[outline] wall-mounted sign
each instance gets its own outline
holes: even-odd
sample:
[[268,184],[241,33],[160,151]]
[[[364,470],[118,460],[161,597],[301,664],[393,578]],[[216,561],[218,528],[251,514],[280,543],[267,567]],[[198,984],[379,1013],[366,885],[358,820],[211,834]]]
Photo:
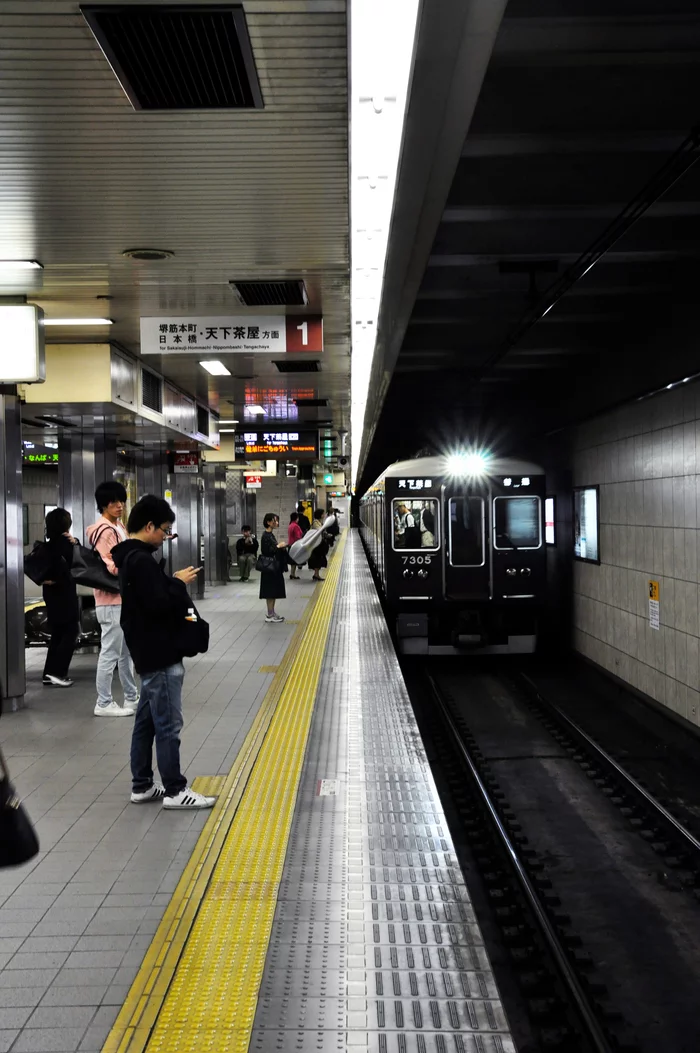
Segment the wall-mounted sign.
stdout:
[[46,375],[44,338],[43,310],[33,305],[19,304],[17,305],[0,305],[0,332],[2,336],[0,343],[0,383],[43,383]]
[[250,475],[246,474],[244,477],[247,490],[248,489],[262,489],[262,475]]
[[651,580],[648,582],[649,590],[649,620],[650,628],[656,630],[660,630],[660,595],[659,582]]
[[197,474],[199,470],[199,453],[196,451],[175,452],[174,461],[174,470],[175,474]]
[[275,458],[291,456],[296,457],[313,458],[317,456],[317,432],[279,431],[270,430],[262,432],[244,431],[243,435],[244,443],[244,453],[246,457]]
[[141,353],[147,355],[254,353],[283,354],[290,352],[319,353],[323,351],[323,323],[320,317],[255,315],[219,317],[177,316],[141,319]]

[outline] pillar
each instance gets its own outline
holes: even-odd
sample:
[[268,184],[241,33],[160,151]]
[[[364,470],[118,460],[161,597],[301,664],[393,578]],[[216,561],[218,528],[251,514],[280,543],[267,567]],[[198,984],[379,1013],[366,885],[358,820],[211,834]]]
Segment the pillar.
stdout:
[[204,552],[206,581],[210,584],[225,584],[228,580],[228,551],[226,509],[226,472],[223,466],[212,464],[203,466],[202,472],[204,481]]
[[14,394],[0,394],[0,491],[3,495],[0,522],[0,654],[0,686],[6,710],[19,709],[26,690],[25,669],[23,541],[22,516],[22,468],[21,411],[18,396]]
[[102,421],[84,417],[82,427],[74,430],[65,429],[59,430],[59,504],[68,510],[73,520],[72,532],[80,540],[84,541],[87,527],[96,521],[98,515],[94,498],[95,489],[100,482],[113,479],[116,469],[116,438],[105,434]]

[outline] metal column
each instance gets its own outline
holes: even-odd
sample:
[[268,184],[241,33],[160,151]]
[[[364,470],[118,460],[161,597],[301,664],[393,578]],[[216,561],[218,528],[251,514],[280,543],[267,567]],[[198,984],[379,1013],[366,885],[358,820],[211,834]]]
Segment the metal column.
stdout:
[[[178,536],[171,546],[173,571],[189,566],[204,566],[203,537],[203,490],[204,482],[202,476],[191,474],[177,474],[173,477],[173,499],[172,506],[176,516],[175,530]],[[191,595],[195,598],[203,598],[206,572],[206,567],[190,588]]]
[[59,435],[59,504],[68,510],[73,520],[72,532],[79,540],[84,540],[86,528],[97,520],[97,512],[94,497],[95,488],[100,482],[113,479],[116,469],[116,439],[106,435],[101,420],[90,427],[90,418],[83,418],[83,426],[80,431],[60,430]]
[[216,465],[208,465],[203,468],[204,490],[204,519],[205,573],[207,584],[222,584],[228,581],[228,547],[226,523],[226,472],[223,467]]
[[26,691],[25,670],[23,545],[22,514],[22,469],[21,414],[19,399],[15,394],[1,394],[0,399],[0,482],[2,497],[2,515],[0,519],[0,623],[0,687],[7,709],[18,709]]

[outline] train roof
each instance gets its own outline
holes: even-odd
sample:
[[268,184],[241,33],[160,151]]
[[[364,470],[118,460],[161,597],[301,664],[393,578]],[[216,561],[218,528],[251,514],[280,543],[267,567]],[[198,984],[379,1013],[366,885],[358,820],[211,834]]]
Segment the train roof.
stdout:
[[[383,479],[407,476],[440,477],[445,474],[446,460],[445,456],[429,456],[403,461],[398,461],[388,467],[368,490],[372,490]],[[542,466],[532,462],[510,458],[494,458],[489,464],[489,475],[545,475],[545,470]]]

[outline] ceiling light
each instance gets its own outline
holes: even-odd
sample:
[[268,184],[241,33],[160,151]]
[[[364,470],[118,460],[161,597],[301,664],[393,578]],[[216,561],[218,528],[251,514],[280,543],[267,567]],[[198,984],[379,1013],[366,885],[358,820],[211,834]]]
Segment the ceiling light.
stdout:
[[203,361],[199,363],[211,376],[230,376],[231,373],[223,363],[217,360],[211,361]]
[[43,269],[43,265],[37,261],[31,260],[0,260],[0,269],[5,270],[13,269],[14,270]]
[[124,257],[141,261],[148,262],[162,261],[174,257],[174,252],[170,250],[147,248],[135,248],[125,250],[121,253]]
[[234,428],[220,428],[219,430],[219,434],[235,434],[236,429]]
[[50,319],[44,318],[44,326],[70,326],[93,325],[110,325],[114,324],[113,320],[108,318],[52,318]]
[[220,426],[233,425],[237,424],[240,422],[237,420],[220,420],[219,423]]

